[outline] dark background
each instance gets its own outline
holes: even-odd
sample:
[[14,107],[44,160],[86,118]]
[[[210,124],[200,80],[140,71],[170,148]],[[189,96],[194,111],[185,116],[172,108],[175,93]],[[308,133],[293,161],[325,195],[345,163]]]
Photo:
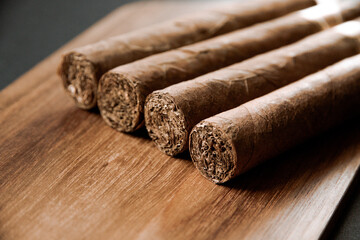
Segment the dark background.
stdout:
[[[76,0],[72,1],[66,0],[0,0],[0,90],[4,88],[17,78],[81,32],[114,9],[122,5],[131,2],[135,0]],[[350,192],[338,212],[337,216],[330,227],[327,236],[332,239],[349,239],[360,240],[360,190],[359,177],[352,187]]]
[[134,0],[0,0],[0,70],[1,74],[0,85],[0,89],[2,89],[49,55],[70,40],[117,7],[130,2],[134,2]]

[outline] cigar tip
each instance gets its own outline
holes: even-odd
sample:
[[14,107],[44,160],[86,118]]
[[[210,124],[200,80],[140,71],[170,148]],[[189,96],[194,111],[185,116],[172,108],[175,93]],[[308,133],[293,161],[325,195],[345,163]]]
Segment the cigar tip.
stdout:
[[143,102],[138,96],[136,85],[132,80],[119,73],[111,72],[111,71],[103,75],[99,82],[98,91],[98,106],[102,117],[107,124],[118,131],[125,132],[132,132],[139,128],[143,121],[142,113],[143,111]]
[[213,182],[219,184],[227,181],[234,177],[236,168],[236,156],[234,153],[234,148],[229,137],[216,126],[210,122],[202,121],[194,127],[190,134],[190,154],[193,162],[196,167],[204,177]]
[[58,72],[62,80],[63,85],[66,92],[75,102],[78,107],[84,109],[89,109],[93,108],[96,104],[96,92],[97,84],[96,69],[93,63],[86,59],[86,57],[81,54],[72,52],[65,55],[59,67]]
[[188,132],[184,114],[176,104],[174,99],[168,94],[160,91],[156,91],[148,96],[145,106],[144,112],[145,118],[145,124],[149,135],[155,143],[158,148],[167,155],[174,156],[184,151],[188,145]]

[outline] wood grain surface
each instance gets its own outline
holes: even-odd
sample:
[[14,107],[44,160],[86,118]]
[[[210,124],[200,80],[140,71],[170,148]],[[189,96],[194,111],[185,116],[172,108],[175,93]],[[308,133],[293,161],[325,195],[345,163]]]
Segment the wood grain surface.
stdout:
[[225,185],[215,185],[201,176],[190,161],[188,152],[177,158],[171,158],[158,151],[143,129],[134,134],[121,134],[106,126],[96,111],[90,112],[77,109],[63,91],[59,77],[55,74],[61,53],[65,50],[160,21],[176,15],[203,7],[202,3],[158,2],[138,2],[121,8],[115,11],[39,64],[0,93],[0,239],[200,239],[317,239],[322,234],[359,168],[360,162],[360,145],[358,119],[344,124],[297,147]]

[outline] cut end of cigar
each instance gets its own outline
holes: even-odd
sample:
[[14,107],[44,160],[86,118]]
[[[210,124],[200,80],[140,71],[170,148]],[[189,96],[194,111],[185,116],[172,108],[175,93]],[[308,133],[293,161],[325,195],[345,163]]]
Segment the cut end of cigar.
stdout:
[[113,128],[119,131],[126,132],[132,132],[139,128],[143,120],[142,117],[142,105],[139,100],[136,85],[134,82],[118,73],[108,72],[100,80],[98,91],[98,106],[101,114],[106,123]]
[[192,160],[196,167],[201,173],[204,176],[211,181],[218,184],[223,183],[234,177],[236,166],[236,156],[234,153],[234,148],[228,136],[219,129],[218,127],[211,123],[207,122],[201,122],[195,126],[190,135],[190,152]]
[[84,55],[77,53],[70,53],[65,55],[61,64],[59,71],[65,90],[69,96],[73,98],[76,104],[79,108],[86,109],[90,109],[96,106],[97,77],[96,69],[93,63],[87,59]]
[[186,149],[187,145],[188,132],[186,127],[186,123],[184,115],[175,103],[173,99],[169,94],[157,92],[153,92],[148,98],[146,103],[144,112],[145,116],[145,122],[148,133],[159,149],[167,155],[174,156],[182,152]]

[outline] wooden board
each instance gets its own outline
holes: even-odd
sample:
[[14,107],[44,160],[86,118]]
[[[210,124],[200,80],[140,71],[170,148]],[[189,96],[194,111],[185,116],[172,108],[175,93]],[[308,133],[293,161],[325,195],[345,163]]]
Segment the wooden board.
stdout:
[[229,239],[316,239],[321,235],[359,168],[360,162],[359,128],[356,121],[349,122],[303,144],[223,186],[215,185],[202,177],[193,166],[187,153],[178,158],[170,158],[159,152],[152,143],[144,130],[131,134],[121,134],[106,126],[96,111],[90,112],[80,110],[67,98],[55,73],[62,51],[149,24],[161,21],[172,16],[200,8],[201,3],[140,2],[120,8],[46,59],[0,93],[0,239]]

